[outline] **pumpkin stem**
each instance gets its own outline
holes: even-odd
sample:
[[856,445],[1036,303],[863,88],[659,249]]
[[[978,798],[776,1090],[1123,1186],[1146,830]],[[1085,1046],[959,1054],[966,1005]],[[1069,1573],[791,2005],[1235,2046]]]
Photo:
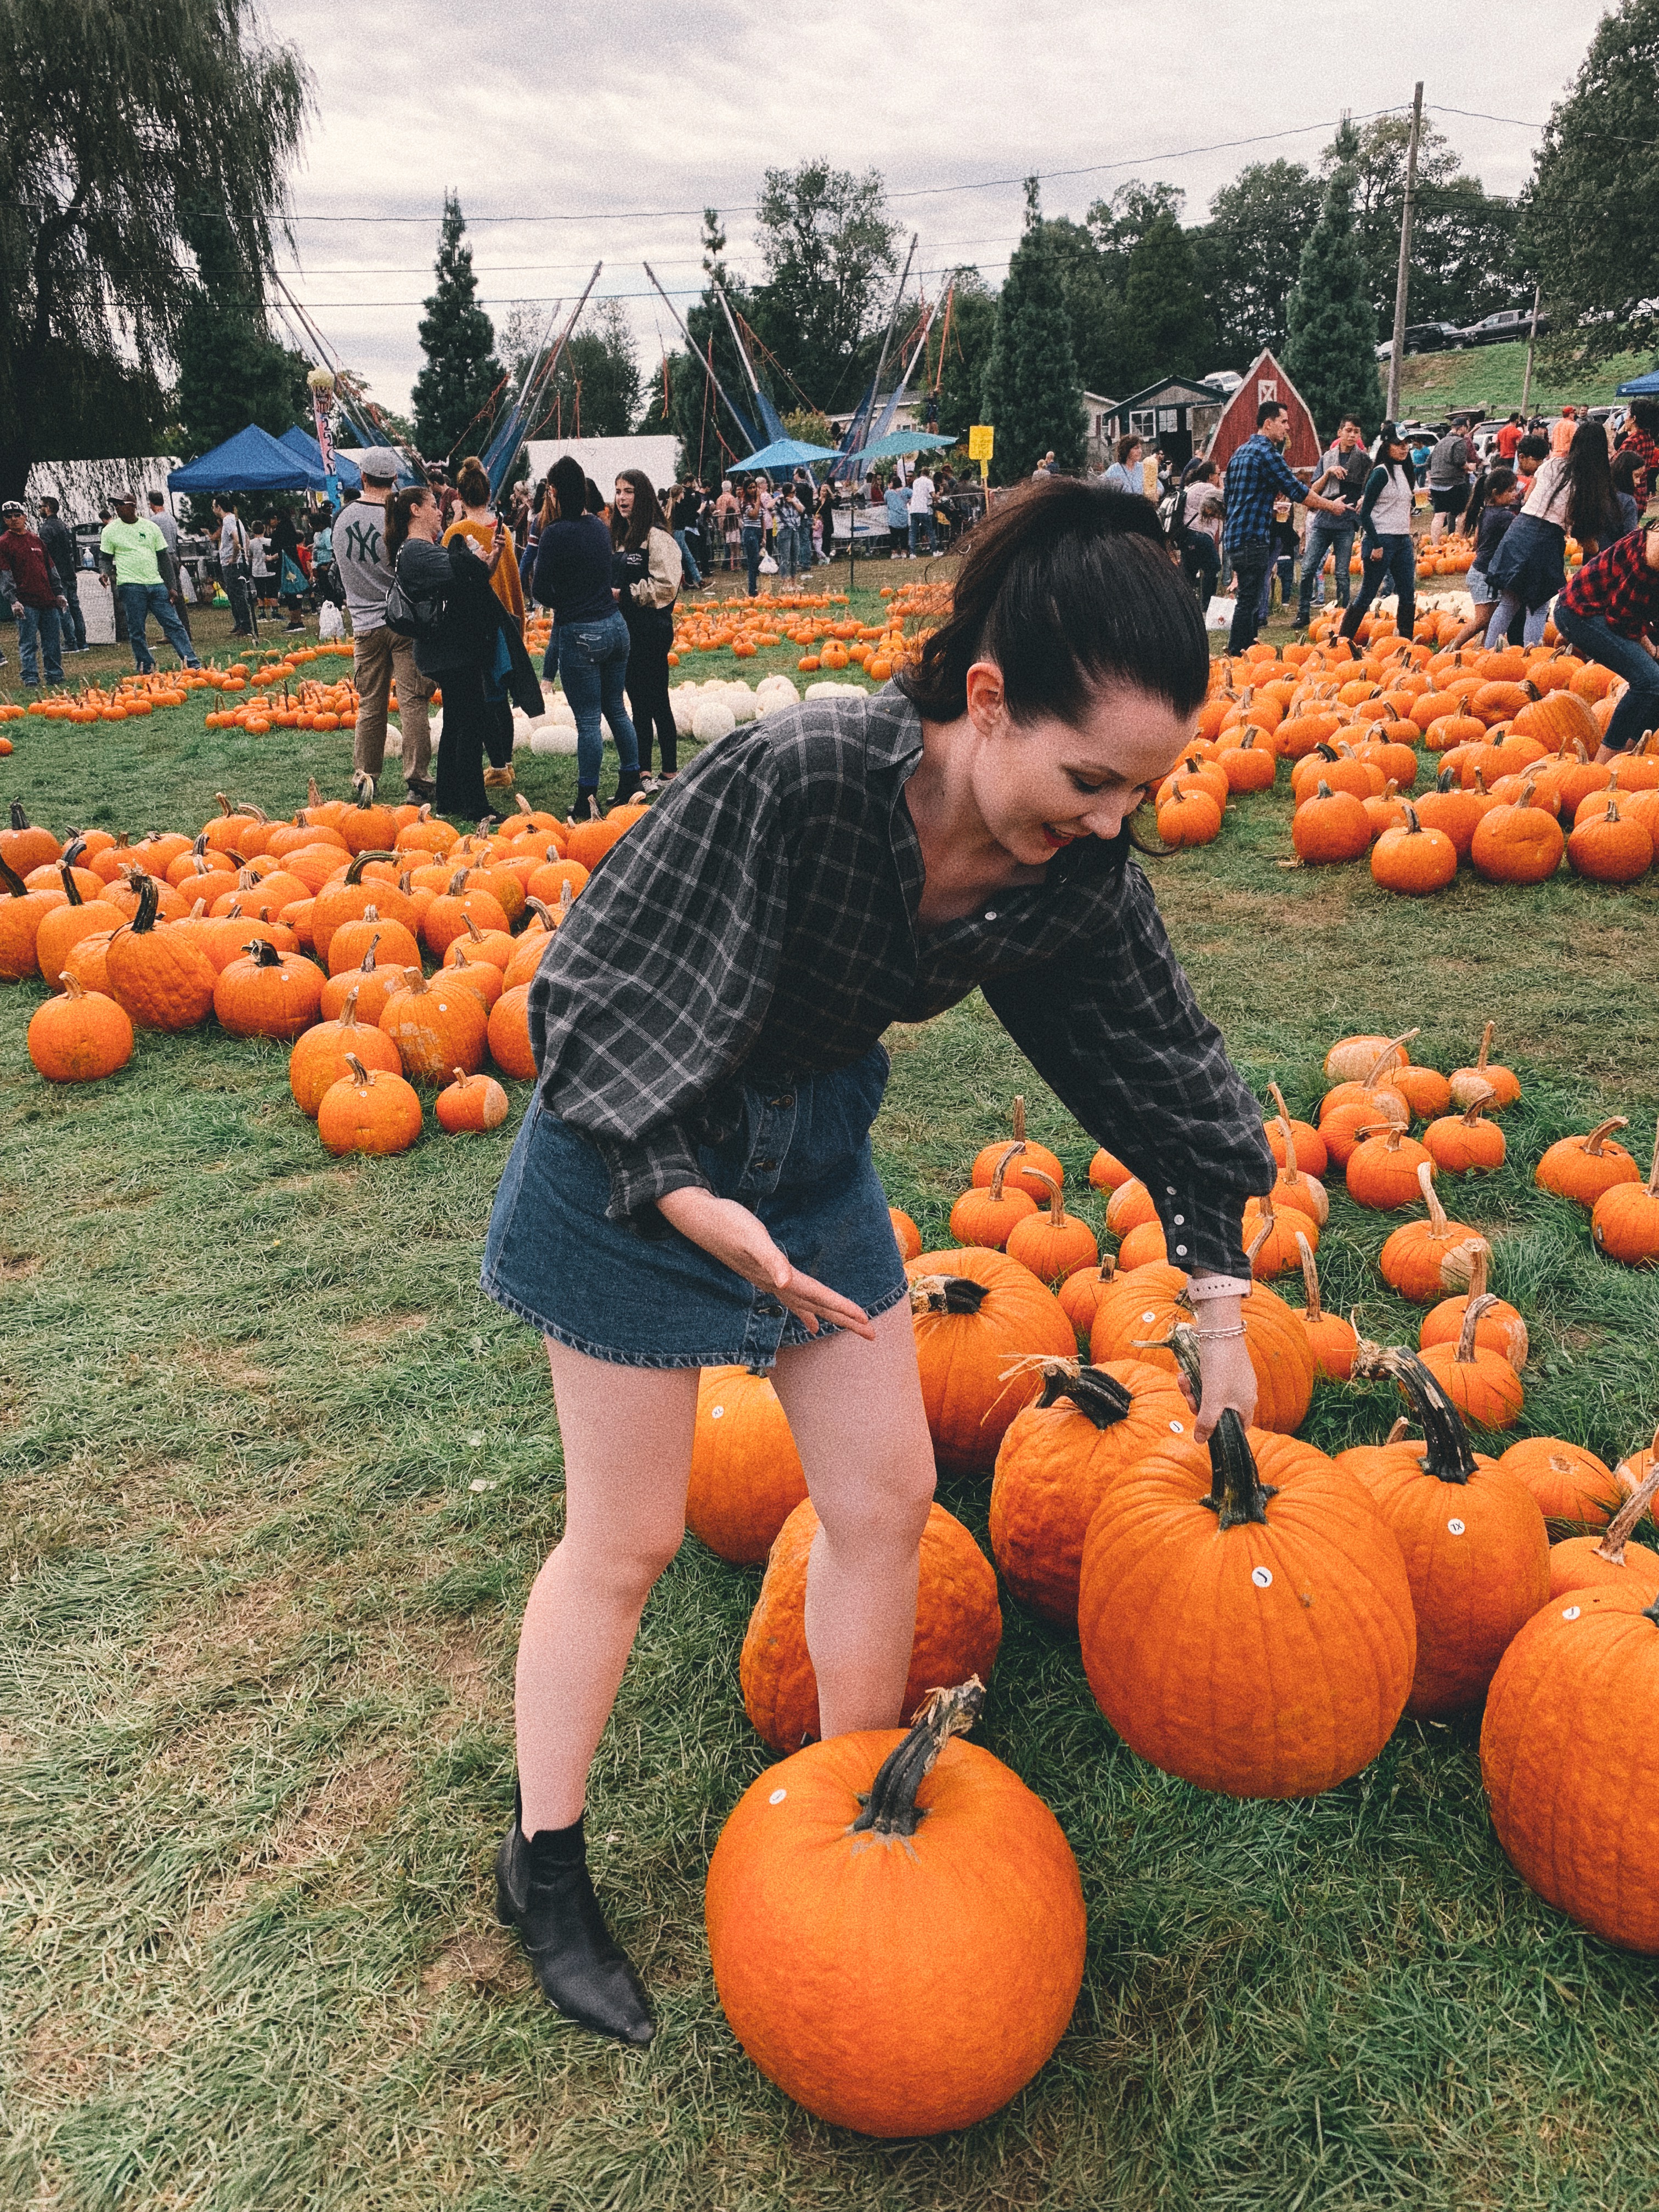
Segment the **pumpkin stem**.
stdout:
[[568,877],[561,884],[559,921],[561,924],[568,917],[574,900],[574,889]]
[[1420,1034],[1420,1028],[1413,1028],[1389,1042],[1364,1079],[1364,1088],[1374,1088],[1398,1054],[1402,1064],[1407,1064],[1408,1057],[1403,1048]]
[[27,890],[22,878],[0,856],[0,880],[9,895],[15,897],[27,896]]
[[[1415,808],[1409,800],[1402,799],[1400,803],[1403,812],[1408,834],[1421,834],[1422,826]],[[1392,782],[1389,787],[1391,793],[1396,787]]]
[[250,941],[240,949],[251,957],[258,967],[266,969],[281,966],[281,956],[275,946],[267,939],[261,939]]
[[1012,1161],[1026,1149],[1024,1139],[1019,1138],[1007,1146],[1000,1158],[994,1172],[990,1189],[993,1201],[1001,1202],[1004,1194],[1003,1188],[1006,1173]]
[[1478,1325],[1484,1315],[1496,1307],[1498,1302],[1495,1296],[1488,1292],[1477,1297],[1472,1295],[1468,1298],[1456,1348],[1456,1358],[1459,1364],[1473,1364],[1474,1360]]
[[1230,1407],[1224,1409],[1208,1441],[1213,1481],[1210,1496],[1200,1502],[1217,1513],[1221,1532],[1247,1522],[1267,1523],[1266,1503],[1278,1493],[1276,1486],[1261,1484],[1244,1428],[1237,1412]]
[[541,922],[544,929],[550,932],[556,926],[550,908],[541,900],[532,897],[526,900],[526,904],[530,910]]
[[1442,1279],[1449,1282],[1464,1281],[1470,1299],[1486,1294],[1490,1248],[1483,1237],[1473,1237],[1450,1249],[1443,1257],[1442,1262]]
[[143,934],[153,930],[156,921],[159,901],[157,886],[154,878],[145,873],[138,882],[137,910],[129,926],[134,934]]
[[1042,1170],[1033,1167],[1024,1171],[1042,1183],[1048,1191],[1051,1226],[1057,1231],[1065,1225],[1061,1187]]
[[1495,1086],[1488,1084],[1483,1085],[1480,1094],[1465,1111],[1462,1117],[1468,1127],[1473,1128],[1480,1119],[1488,1106],[1497,1097]]
[[475,945],[482,943],[482,936],[476,925],[469,911],[464,916],[466,932]]
[[1362,1341],[1355,1352],[1352,1371],[1355,1378],[1368,1379],[1386,1376],[1393,1380],[1406,1400],[1416,1425],[1423,1429],[1425,1447],[1419,1461],[1425,1473],[1443,1482],[1465,1485],[1478,1470],[1465,1425],[1451,1399],[1419,1355],[1401,1346],[1385,1349],[1372,1342]]
[[988,1292],[987,1286],[969,1278],[940,1274],[916,1277],[911,1283],[910,1304],[913,1313],[942,1313],[956,1315],[977,1314]]
[[1655,1146],[1650,1172],[1645,1186],[1646,1195],[1650,1198],[1659,1197],[1659,1127],[1656,1127]]
[[1434,1187],[1434,1164],[1426,1160],[1418,1164],[1417,1179],[1430,1214],[1433,1232],[1437,1235],[1444,1235],[1448,1225],[1448,1218]]
[[1285,1147],[1285,1174],[1293,1178],[1298,1170],[1295,1141],[1290,1119],[1281,1091],[1275,1082],[1268,1087],[1278,1110],[1277,1116]]
[[1310,1322],[1318,1323],[1323,1317],[1318,1275],[1312,1249],[1305,1235],[1298,1229],[1296,1237],[1304,1286],[1307,1317]]
[[368,1071],[356,1054],[348,1052],[345,1055],[352,1081],[360,1090],[366,1091],[369,1086],[371,1079]]
[[1495,1022],[1489,1020],[1485,1024],[1477,1055],[1474,1066],[1474,1073],[1483,1073],[1487,1065],[1490,1050],[1495,1032]]
[[395,862],[396,855],[389,851],[377,851],[366,849],[355,856],[348,866],[344,880],[354,885],[361,882],[363,866],[369,861]]
[[533,812],[527,799],[523,793],[517,793],[516,804],[520,811],[527,816]]
[[1626,1542],[1659,1488],[1659,1462],[1656,1463],[1638,1489],[1626,1500],[1607,1528],[1595,1551],[1595,1555],[1611,1565],[1624,1566]]
[[1261,1216],[1246,1254],[1247,1261],[1253,1267],[1255,1259],[1276,1226],[1272,1193],[1270,1189],[1261,1199]]
[[1012,1133],[1015,1141],[1023,1145],[1026,1138],[1025,1113],[1025,1101],[1023,1095],[1016,1095],[1012,1102]]
[[1628,1126],[1627,1117],[1615,1115],[1607,1120],[1592,1130],[1583,1140],[1583,1151],[1588,1156],[1600,1158],[1603,1156],[1606,1139],[1617,1128]]
[[59,870],[68,902],[72,906],[82,905],[84,902],[79,890],[72,865],[64,865]]
[[222,816],[227,817],[233,816],[236,811],[227,795],[222,793],[216,793],[215,797],[222,810]]
[[955,1688],[935,1688],[918,1711],[906,1736],[882,1764],[848,1832],[868,1832],[883,1838],[913,1836],[927,1810],[915,1803],[917,1792],[951,1736],[968,1732],[982,1711],[985,1692],[979,1677],[974,1676]]
[[337,1019],[339,1027],[343,1030],[357,1025],[356,1012],[358,995],[358,986],[354,985],[346,994]]
[[1127,1417],[1133,1402],[1130,1393],[1120,1382],[1100,1369],[1083,1362],[1042,1361],[1043,1387],[1035,1404],[1040,1408],[1050,1407],[1062,1397],[1067,1398],[1101,1431]]

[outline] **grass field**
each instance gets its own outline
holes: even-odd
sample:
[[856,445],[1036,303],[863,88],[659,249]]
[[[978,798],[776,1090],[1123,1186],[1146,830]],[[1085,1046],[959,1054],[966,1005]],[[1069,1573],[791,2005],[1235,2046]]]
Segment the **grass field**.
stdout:
[[[1401,363],[1401,404],[1405,415],[1437,414],[1455,409],[1480,409],[1499,418],[1522,405],[1527,349],[1524,343],[1510,343],[1410,356]],[[1567,401],[1581,405],[1612,404],[1617,385],[1653,367],[1645,356],[1631,355],[1564,376],[1548,374],[1536,358],[1528,400],[1528,410],[1552,414]],[[1386,383],[1386,364],[1378,370]]]
[[[511,1664],[520,1602],[561,1519],[559,1446],[540,1346],[476,1288],[483,1229],[510,1135],[423,1144],[398,1160],[331,1163],[288,1096],[283,1052],[219,1036],[144,1037],[128,1071],[84,1092],[48,1090],[22,1050],[35,987],[0,993],[0,1478],[4,1483],[4,1942],[0,1948],[0,2200],[22,2207],[321,2212],[1003,2212],[1003,2208],[1639,2208],[1653,2203],[1655,1970],[1577,1931],[1527,1893],[1498,1852],[1479,1790],[1476,1724],[1406,1726],[1359,1779],[1307,1805],[1247,1805],[1205,1796],[1139,1763],[1099,1717],[1072,1644],[1010,1604],[981,1738],[1048,1799],[1079,1855],[1091,1929],[1084,1997],[1056,2058],[1004,2115],[961,2136],[880,2148],[808,2119],[748,2067],[714,2003],[702,1933],[702,1874],[726,1811],[768,1759],[742,1714],[736,1656],[758,1580],[687,1544],[655,1595],[595,1778],[589,1822],[600,1887],[659,2008],[659,2041],[638,2057],[568,2029],[528,1994],[522,1961],[493,1923],[488,1869],[511,1805]],[[1420,1058],[1465,1061],[1488,1014],[1527,1091],[1507,1120],[1511,1164],[1453,1206],[1494,1239],[1498,1286],[1534,1324],[1526,1425],[1622,1452],[1659,1418],[1659,1283],[1597,1262],[1582,1216],[1530,1188],[1543,1144],[1617,1109],[1642,1151],[1659,1107],[1651,974],[1659,890],[1601,891],[1565,877],[1527,895],[1463,883],[1432,903],[1383,901],[1364,869],[1288,873],[1288,798],[1241,802],[1213,848],[1153,865],[1177,949],[1259,1091],[1276,1075],[1305,1112],[1335,1035],[1423,1024]],[[0,787],[48,823],[199,823],[219,788],[289,811],[311,775],[343,788],[348,738],[204,732],[194,705],[119,729],[23,723]],[[1091,1151],[975,999],[897,1043],[877,1147],[891,1195],[939,1242],[966,1164],[1021,1089],[1079,1189]],[[1329,1297],[1389,1341],[1413,1326],[1373,1267],[1388,1223],[1336,1200],[1322,1260]],[[1307,1432],[1328,1448],[1384,1431],[1394,1407],[1372,1389],[1323,1393]],[[568,799],[574,763],[520,754],[520,786],[537,805]],[[988,1482],[949,1481],[941,1498],[984,1539]]]

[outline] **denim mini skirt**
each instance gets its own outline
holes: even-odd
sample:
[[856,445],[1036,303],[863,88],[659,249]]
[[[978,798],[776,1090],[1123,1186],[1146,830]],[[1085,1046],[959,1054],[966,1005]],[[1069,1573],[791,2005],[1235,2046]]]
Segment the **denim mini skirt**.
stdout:
[[[599,1148],[537,1099],[529,1108],[513,1146],[491,1214],[481,1279],[485,1293],[549,1337],[599,1360],[636,1367],[771,1366],[779,1349],[815,1340],[774,1295],[749,1283],[657,1217],[661,1233],[647,1235],[606,1218],[611,1180]],[[908,1288],[869,1141],[890,1063],[879,1044],[856,1063],[831,1073],[742,1083],[737,1128],[723,1143],[698,1146],[700,1164],[712,1190],[752,1210],[794,1267],[852,1300],[872,1318],[905,1298]]]

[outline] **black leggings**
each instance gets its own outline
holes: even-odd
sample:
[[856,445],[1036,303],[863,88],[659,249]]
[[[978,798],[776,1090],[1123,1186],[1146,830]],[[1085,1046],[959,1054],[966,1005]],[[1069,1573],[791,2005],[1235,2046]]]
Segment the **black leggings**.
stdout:
[[[477,661],[442,670],[438,680],[442,692],[441,741],[436,752],[436,812],[474,824],[492,810],[483,781],[483,755],[495,731],[495,706],[484,699],[482,668]],[[510,707],[507,711],[510,755]]]
[[639,745],[640,774],[651,774],[653,725],[660,750],[660,766],[665,772],[677,771],[677,730],[669,696],[669,671],[667,655],[673,630],[671,621],[631,624],[625,684]]

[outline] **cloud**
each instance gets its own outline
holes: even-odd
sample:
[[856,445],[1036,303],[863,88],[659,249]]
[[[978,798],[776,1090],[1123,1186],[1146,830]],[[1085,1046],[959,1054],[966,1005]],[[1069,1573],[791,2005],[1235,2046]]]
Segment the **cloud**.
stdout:
[[[923,276],[968,260],[997,282],[1019,230],[1021,175],[1045,172],[1044,210],[1080,217],[1092,200],[1132,175],[1168,178],[1186,190],[1188,220],[1200,220],[1212,194],[1251,159],[1316,159],[1340,113],[1407,105],[1419,75],[1430,105],[1540,122],[1570,82],[1602,10],[1597,0],[1511,0],[1501,16],[1501,43],[1449,35],[1443,6],[1400,0],[1382,26],[1371,0],[1333,0],[1311,13],[1299,0],[1171,0],[1154,12],[1138,1],[848,0],[806,16],[729,0],[620,0],[601,8],[404,0],[390,9],[354,0],[267,0],[268,29],[296,46],[315,79],[317,108],[292,187],[296,252],[288,279],[339,356],[367,375],[381,400],[401,408],[421,363],[416,331],[447,185],[459,191],[485,301],[499,322],[514,300],[574,303],[596,260],[605,262],[597,292],[624,299],[647,370],[675,332],[642,275],[646,259],[672,293],[699,289],[699,210],[721,209],[734,267],[761,274],[750,213],[764,170],[813,157],[884,174],[896,221],[919,232]],[[1534,131],[1441,112],[1432,117],[1490,191],[1514,193],[1530,173]],[[1524,72],[1496,65],[1525,55]]]

